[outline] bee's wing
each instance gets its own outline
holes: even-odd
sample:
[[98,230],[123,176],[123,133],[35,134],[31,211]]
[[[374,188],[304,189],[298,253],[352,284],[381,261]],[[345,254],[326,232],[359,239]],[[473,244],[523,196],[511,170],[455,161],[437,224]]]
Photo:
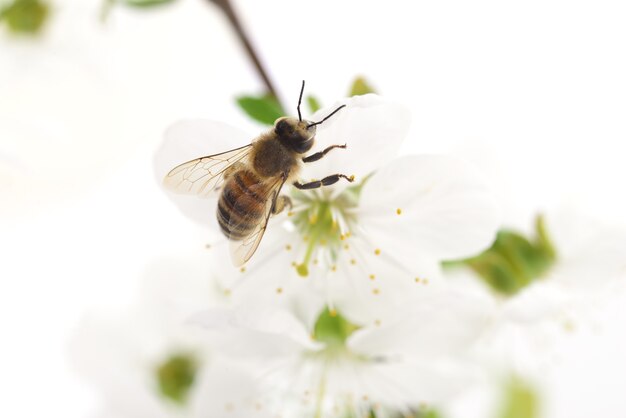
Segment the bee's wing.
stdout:
[[[287,178],[287,175],[276,178],[269,187],[262,185],[254,185],[248,188],[249,192],[254,193],[265,200],[265,205],[263,215],[260,220],[254,219],[257,224],[255,228],[245,237],[241,240],[234,240],[230,242],[230,246],[231,258],[235,266],[241,266],[249,260],[255,252],[259,245],[267,227],[268,222],[280,192]],[[228,227],[232,230],[236,230],[239,223],[244,224],[252,222],[251,218],[244,217]]]
[[198,158],[179,165],[170,171],[164,178],[163,183],[168,189],[177,193],[198,195],[207,197],[219,190],[223,182],[226,170],[234,164],[243,163],[251,150],[252,144],[218,154]]

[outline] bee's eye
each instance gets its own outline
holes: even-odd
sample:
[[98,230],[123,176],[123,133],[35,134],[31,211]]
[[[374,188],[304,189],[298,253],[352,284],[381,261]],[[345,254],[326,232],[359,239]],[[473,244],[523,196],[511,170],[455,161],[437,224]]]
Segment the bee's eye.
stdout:
[[276,124],[275,129],[278,134],[281,135],[288,134],[286,133],[290,132],[290,127],[287,121],[285,120],[281,120]]

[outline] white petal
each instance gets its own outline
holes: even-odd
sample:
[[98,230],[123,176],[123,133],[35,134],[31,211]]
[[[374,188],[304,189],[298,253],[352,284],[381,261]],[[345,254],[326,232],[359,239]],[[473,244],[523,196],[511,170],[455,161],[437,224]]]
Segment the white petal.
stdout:
[[[379,96],[371,94],[346,99],[335,104],[331,107],[320,110],[311,117],[311,121],[318,121],[341,105],[346,104],[344,108],[317,127],[316,144],[311,153],[322,150],[328,146],[338,144],[347,144],[347,150],[335,149],[320,160],[306,165],[303,175],[306,180],[313,178],[319,179],[331,174],[340,173],[348,175],[355,175],[358,181],[396,156],[402,142],[406,136],[410,125],[410,114],[407,108],[400,104],[391,102]],[[343,188],[346,184],[342,181],[337,188]]]
[[422,300],[413,306],[412,313],[404,318],[389,324],[383,324],[379,327],[371,327],[356,331],[348,340],[348,344],[354,351],[372,356],[417,358],[424,362],[454,353],[463,352],[474,341],[479,337],[480,333],[485,327],[489,318],[490,311],[483,308],[475,299],[456,292],[450,289],[442,289],[439,294],[427,299]]
[[253,376],[243,367],[237,364],[227,363],[220,359],[201,374],[192,393],[190,400],[190,416],[194,418],[219,418],[223,417],[236,418],[246,418],[250,417],[267,418],[272,416],[267,408],[260,399],[257,386]]
[[[158,183],[162,184],[164,178],[168,172],[180,164],[201,157],[216,154],[249,144],[254,137],[237,128],[232,127],[223,123],[207,120],[195,119],[193,120],[182,120],[173,124],[166,130],[162,144],[155,154],[154,159],[155,176]],[[213,225],[217,231],[215,217],[216,199],[203,199],[193,196],[175,194],[167,192],[168,197],[174,202],[183,213],[192,219],[204,225]]]
[[236,268],[230,263],[227,245],[221,245],[211,249],[214,260],[214,276],[226,293],[234,306],[243,306],[251,308],[266,306],[282,307],[291,311],[310,329],[319,313],[324,307],[326,301],[323,294],[318,288],[320,284],[318,277],[322,269],[311,265],[309,277],[299,276],[291,263],[302,260],[296,252],[302,239],[298,233],[284,229],[279,219],[271,219],[266,233],[257,251],[249,262],[242,268]]
[[276,309],[267,307],[262,309],[246,309],[228,310],[218,309],[202,312],[192,317],[191,322],[206,328],[209,332],[209,339],[213,344],[216,351],[223,351],[226,355],[238,357],[256,362],[261,367],[273,361],[280,361],[284,358],[295,355],[306,349],[314,350],[320,347],[310,339],[310,335],[302,323],[286,310]]
[[499,224],[497,205],[479,173],[470,165],[458,159],[444,156],[407,156],[395,160],[372,176],[363,187],[359,209],[359,222],[365,233],[385,251],[405,250],[411,260],[411,255],[431,256],[439,260],[464,258],[479,253],[492,243]]
[[356,234],[345,239],[346,246],[339,250],[337,265],[337,270],[329,272],[326,279],[326,291],[335,308],[351,321],[358,324],[379,324],[407,315],[413,304],[418,303],[423,298],[429,298],[439,285],[439,264],[415,255],[409,264],[399,263],[396,251],[390,252],[380,250]]
[[533,283],[523,289],[517,294],[509,298],[503,303],[501,315],[509,320],[521,323],[532,323],[556,317],[563,305],[565,298],[563,292],[551,283],[550,280],[542,280]]
[[626,231],[619,227],[609,227],[569,209],[546,215],[546,227],[548,236],[552,238],[557,254],[557,261],[546,280],[553,281],[564,287],[566,291],[583,295],[593,292],[600,293],[616,282],[626,280]]

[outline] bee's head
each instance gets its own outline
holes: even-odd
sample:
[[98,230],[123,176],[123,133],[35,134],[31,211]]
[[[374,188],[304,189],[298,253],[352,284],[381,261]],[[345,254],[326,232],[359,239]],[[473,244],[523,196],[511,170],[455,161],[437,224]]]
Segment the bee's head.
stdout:
[[304,153],[310,150],[314,143],[314,139],[316,132],[316,126],[325,121],[346,105],[340,106],[320,121],[316,122],[307,121],[302,119],[300,108],[305,84],[303,80],[297,108],[298,114],[298,118],[292,117],[283,117],[276,120],[274,129],[280,141],[288,148],[298,153]]
[[283,117],[276,120],[274,128],[279,140],[290,149],[298,153],[305,153],[311,149],[314,143],[314,139],[316,131],[316,126],[311,122],[292,117]]

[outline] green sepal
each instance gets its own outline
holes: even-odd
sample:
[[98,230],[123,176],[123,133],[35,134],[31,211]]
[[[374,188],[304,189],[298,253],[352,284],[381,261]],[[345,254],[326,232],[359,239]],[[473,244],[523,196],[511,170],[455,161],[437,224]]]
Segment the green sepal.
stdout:
[[531,240],[514,231],[502,230],[498,232],[496,239],[490,248],[478,256],[464,260],[443,263],[445,267],[452,267],[462,265],[468,266],[496,291],[506,295],[513,295],[534,281],[545,275],[556,259],[556,252],[547,233],[543,216],[539,215],[535,223],[535,237]]
[[0,20],[5,21],[10,31],[16,34],[34,35],[40,32],[50,13],[50,8],[48,4],[40,0],[15,0],[0,11]]
[[327,308],[322,311],[317,319],[313,329],[313,337],[316,341],[321,342],[326,344],[328,348],[339,347],[344,347],[346,341],[351,334],[360,328],[360,327],[350,322],[339,313],[333,310]]
[[160,394],[166,398],[179,404],[184,404],[187,398],[189,391],[193,385],[198,367],[197,363],[192,355],[179,353],[171,356],[156,367],[156,377]]
[[375,91],[367,81],[362,77],[357,77],[353,82],[348,94],[349,97],[368,94],[369,93],[375,93]]
[[505,398],[497,418],[535,418],[538,416],[539,404],[537,396],[531,387],[527,384],[519,379],[512,379],[507,386],[506,391]]
[[241,96],[236,99],[236,101],[240,108],[249,116],[253,119],[261,123],[268,125],[274,125],[275,120],[285,115],[285,113],[278,102],[273,96],[267,95],[261,96]]

